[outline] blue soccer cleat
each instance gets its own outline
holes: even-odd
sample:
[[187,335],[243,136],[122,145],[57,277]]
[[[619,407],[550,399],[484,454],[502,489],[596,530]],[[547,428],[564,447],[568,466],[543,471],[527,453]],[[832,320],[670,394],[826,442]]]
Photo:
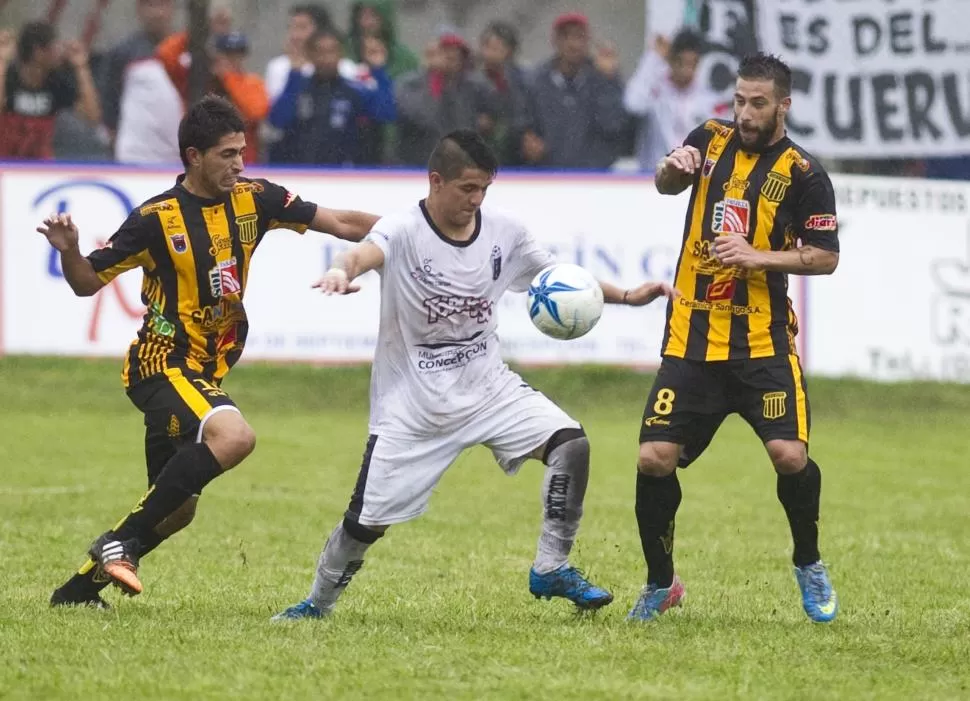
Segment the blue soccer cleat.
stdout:
[[307,599],[292,606],[271,618],[272,621],[283,621],[307,619],[319,619],[325,616],[324,612]]
[[795,567],[794,571],[797,582],[801,591],[804,611],[812,621],[820,623],[830,622],[836,617],[838,610],[838,597],[832,586],[827,570],[822,561],[802,567]]
[[675,575],[670,586],[665,588],[660,588],[655,584],[648,584],[642,590],[636,603],[627,616],[627,621],[650,621],[658,617],[671,607],[679,606],[685,595],[685,588],[679,577]]
[[581,571],[569,565],[564,565],[554,571],[544,574],[537,573],[534,569],[530,569],[529,580],[529,590],[537,599],[545,596],[547,600],[553,597],[561,597],[572,601],[578,608],[589,610],[597,609],[607,605],[613,600],[613,596],[609,592],[594,585],[585,578]]

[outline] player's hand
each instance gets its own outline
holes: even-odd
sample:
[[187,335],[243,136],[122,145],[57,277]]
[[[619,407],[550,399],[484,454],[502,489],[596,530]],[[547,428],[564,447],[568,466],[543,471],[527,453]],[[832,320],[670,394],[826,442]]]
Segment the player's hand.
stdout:
[[680,296],[680,292],[667,283],[659,282],[648,282],[624,292],[624,303],[631,306],[643,306],[648,304],[661,297],[665,297],[669,299],[675,299]]
[[676,148],[661,161],[663,169],[670,169],[675,172],[683,174],[688,174],[692,175],[701,165],[701,153],[697,148],[688,145]]
[[58,251],[63,252],[78,248],[78,228],[73,222],[70,214],[63,213],[59,214],[52,214],[45,219],[42,225],[37,227],[37,231],[45,236],[50,244]]
[[338,294],[343,295],[355,293],[360,291],[360,286],[350,281],[347,274],[343,269],[337,268],[332,268],[316,283],[312,287],[321,290],[324,294],[329,295]]
[[737,267],[748,270],[755,270],[763,268],[763,257],[761,252],[752,247],[745,237],[740,234],[721,235],[714,239],[713,246],[714,255],[722,265]]

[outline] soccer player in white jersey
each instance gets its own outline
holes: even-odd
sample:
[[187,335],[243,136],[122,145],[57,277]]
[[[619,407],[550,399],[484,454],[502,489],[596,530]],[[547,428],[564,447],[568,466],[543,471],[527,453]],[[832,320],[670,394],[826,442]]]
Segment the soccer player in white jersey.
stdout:
[[[612,594],[591,583],[567,561],[580,523],[589,470],[589,445],[582,426],[515,373],[501,360],[494,313],[505,290],[525,291],[534,276],[554,261],[517,221],[502,214],[479,209],[498,168],[495,156],[477,134],[465,130],[450,133],[439,142],[429,160],[430,192],[426,199],[395,215],[378,220],[365,240],[340,257],[317,285],[326,294],[346,294],[360,290],[353,280],[368,271],[377,269],[381,278],[381,316],[371,380],[369,434],[362,466],[346,515],[332,532],[321,555],[309,597],[274,617],[278,619],[318,618],[331,613],[340,594],[363,564],[365,552],[391,525],[408,521],[425,512],[433,487],[465,448],[480,444],[490,448],[502,470],[513,474],[530,457],[546,463],[542,492],[544,516],[535,559],[529,577],[530,592],[538,598],[564,597],[583,609],[596,609],[612,602]],[[606,302],[639,306],[674,292],[666,283],[645,283],[629,291],[601,282]]]

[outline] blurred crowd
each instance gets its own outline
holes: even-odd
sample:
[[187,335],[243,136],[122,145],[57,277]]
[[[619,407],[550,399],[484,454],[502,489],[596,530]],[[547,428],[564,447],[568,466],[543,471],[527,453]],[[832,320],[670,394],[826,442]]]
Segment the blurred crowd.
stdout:
[[[234,27],[232,14],[224,5],[212,8],[207,45],[208,90],[230,98],[247,121],[248,162],[334,166],[422,166],[439,136],[458,127],[475,129],[492,143],[506,167],[603,170],[626,162],[648,171],[697,124],[712,116],[730,117],[731,109],[696,76],[704,40],[688,30],[652,41],[632,71],[624,71],[614,47],[602,39],[583,13],[565,13],[553,20],[549,59],[527,68],[518,61],[519,37],[514,25],[495,20],[474,41],[448,25],[439,27],[434,40],[417,52],[398,36],[394,0],[363,0],[354,5],[348,27],[339,27],[323,4],[298,4],[290,7],[283,51],[258,72],[248,65],[249,39]],[[80,41],[60,42],[52,24],[36,20],[0,37],[0,159],[112,160],[134,164],[178,163],[177,126],[189,98],[190,36],[175,30],[176,0],[136,0],[139,28],[119,44],[93,58]]]

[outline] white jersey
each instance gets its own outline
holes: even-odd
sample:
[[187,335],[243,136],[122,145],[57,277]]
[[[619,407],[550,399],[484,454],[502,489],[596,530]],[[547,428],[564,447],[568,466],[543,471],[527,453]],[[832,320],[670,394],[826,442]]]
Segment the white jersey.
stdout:
[[524,384],[502,361],[496,332],[498,303],[505,290],[524,291],[537,273],[553,262],[551,254],[536,243],[520,223],[502,214],[478,211],[475,230],[469,241],[457,242],[446,238],[433,223],[423,201],[404,212],[380,219],[366,239],[383,250],[386,259],[381,269],[381,317],[370,391],[370,433],[430,433],[465,423],[503,390]]

